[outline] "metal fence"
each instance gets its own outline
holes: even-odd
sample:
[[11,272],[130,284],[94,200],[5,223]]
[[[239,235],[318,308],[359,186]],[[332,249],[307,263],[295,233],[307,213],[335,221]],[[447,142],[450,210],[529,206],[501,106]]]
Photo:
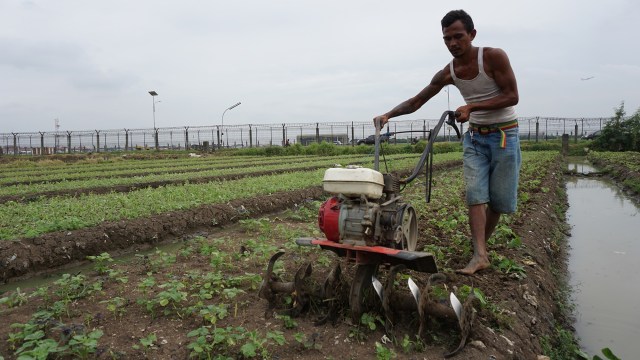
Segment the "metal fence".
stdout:
[[[131,151],[147,149],[204,149],[273,146],[281,146],[298,143],[305,145],[315,142],[327,141],[339,144],[355,144],[357,140],[365,138],[374,132],[372,121],[357,122],[297,123],[229,125],[198,126],[168,127],[163,128],[94,130],[45,132],[0,133],[0,153],[15,155],[36,155],[62,153],[104,152],[109,151]],[[612,118],[567,118],[529,117],[519,119],[520,135],[523,139],[541,141],[559,137],[565,134],[577,137],[585,135],[602,128]],[[416,119],[414,120],[393,120],[388,127],[389,132],[399,132],[389,141],[399,143],[426,138],[426,132],[437,124],[438,119]],[[437,136],[444,137],[444,140],[452,140],[456,137],[446,125]]]

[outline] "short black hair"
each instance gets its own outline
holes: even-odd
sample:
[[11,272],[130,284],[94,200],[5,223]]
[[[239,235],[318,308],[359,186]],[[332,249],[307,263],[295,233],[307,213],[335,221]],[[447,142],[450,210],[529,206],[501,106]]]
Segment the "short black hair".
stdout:
[[467,32],[471,32],[474,28],[474,24],[472,19],[470,15],[463,10],[452,10],[443,17],[441,21],[441,25],[443,29],[452,25],[456,21],[460,20],[463,24]]

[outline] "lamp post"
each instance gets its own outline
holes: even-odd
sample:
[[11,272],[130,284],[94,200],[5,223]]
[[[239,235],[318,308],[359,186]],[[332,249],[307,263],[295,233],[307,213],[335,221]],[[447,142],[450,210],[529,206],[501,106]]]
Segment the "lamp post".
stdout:
[[159,95],[158,94],[156,91],[149,91],[148,93],[152,96],[153,106],[153,119],[154,129],[156,128],[155,115],[155,102],[156,104],[155,97]]
[[153,126],[154,132],[154,140],[155,150],[159,150],[158,136],[158,132],[156,127],[155,112],[155,104],[156,102],[155,97],[158,96],[157,92],[155,91],[149,91],[149,93],[152,97],[153,107],[153,122],[154,128]]
[[[221,135],[224,135],[224,116],[227,111],[232,109],[242,104],[240,103],[242,102],[237,102],[237,103],[231,106],[224,110],[224,111],[222,114],[221,121],[221,125],[222,131]],[[220,144],[220,141],[219,142]]]

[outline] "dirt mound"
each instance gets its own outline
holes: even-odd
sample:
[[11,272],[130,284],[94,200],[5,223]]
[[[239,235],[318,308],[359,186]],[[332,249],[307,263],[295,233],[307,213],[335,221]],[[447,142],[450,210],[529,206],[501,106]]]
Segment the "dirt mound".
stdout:
[[55,268],[79,260],[83,260],[89,255],[96,255],[102,252],[129,248],[137,244],[156,243],[170,236],[179,236],[203,226],[217,226],[226,225],[251,216],[257,216],[296,206],[307,199],[319,198],[322,193],[321,187],[279,193],[247,199],[235,200],[223,205],[205,205],[186,211],[179,211],[130,220],[115,222],[106,222],[96,227],[71,231],[62,231],[46,234],[36,238],[0,242],[0,251],[2,262],[0,266],[0,281],[5,282],[10,279],[34,272]]

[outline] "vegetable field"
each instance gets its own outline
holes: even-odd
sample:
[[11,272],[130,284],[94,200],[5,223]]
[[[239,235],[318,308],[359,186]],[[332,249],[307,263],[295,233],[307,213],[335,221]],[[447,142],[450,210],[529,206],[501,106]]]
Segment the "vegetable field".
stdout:
[[[98,159],[69,163],[58,161],[0,163],[0,271],[3,282],[79,260],[92,263],[90,271],[69,273],[37,288],[19,289],[0,294],[0,358],[48,359],[64,358],[145,359],[309,358],[314,359],[365,358],[440,358],[460,340],[454,327],[433,323],[425,338],[418,338],[415,314],[409,314],[386,334],[383,318],[374,312],[363,314],[359,323],[354,323],[342,312],[335,324],[313,325],[326,310],[326,303],[313,303],[298,317],[285,314],[294,299],[284,295],[278,308],[269,310],[257,294],[268,259],[279,249],[287,251],[273,273],[288,281],[305,261],[313,264],[312,282],[320,283],[339,259],[330,252],[295,246],[296,237],[321,236],[316,224],[319,205],[328,196],[320,189],[324,170],[336,164],[372,167],[372,156],[359,154],[339,156],[218,156],[148,160]],[[432,201],[424,202],[424,176],[410,184],[402,193],[418,212],[418,249],[434,253],[440,271],[448,277],[447,284],[433,287],[434,296],[443,299],[453,290],[463,301],[472,291],[482,300],[471,341],[458,357],[468,359],[528,358],[552,351],[563,319],[554,298],[563,289],[550,272],[562,270],[563,211],[562,160],[556,152],[524,152],[518,212],[502,219],[490,244],[492,268],[472,277],[458,275],[452,270],[464,266],[471,256],[460,152],[435,154]],[[387,170],[405,174],[414,168],[420,154],[386,155]],[[177,251],[153,247],[164,240],[177,242]],[[426,274],[410,274],[422,286],[426,281]],[[125,249],[132,254],[122,260],[113,255]],[[345,264],[347,282],[353,265]]]

